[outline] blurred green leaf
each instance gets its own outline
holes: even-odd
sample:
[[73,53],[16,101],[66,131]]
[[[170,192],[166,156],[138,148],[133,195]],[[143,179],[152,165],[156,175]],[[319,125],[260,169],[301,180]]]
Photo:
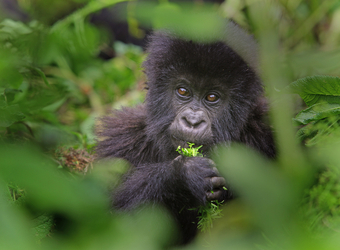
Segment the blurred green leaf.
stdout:
[[299,179],[300,183],[295,183],[284,175],[278,168],[275,163],[270,161],[255,151],[242,145],[234,145],[227,148],[220,148],[217,153],[214,159],[221,173],[246,203],[255,217],[257,225],[260,225],[266,234],[271,235],[278,233],[282,230],[282,226],[286,224],[289,220],[297,206],[301,194],[304,181]]
[[15,104],[16,105],[1,105],[1,102],[0,105],[0,127],[8,127],[14,123],[22,120],[26,117],[25,116],[21,111],[19,105]]
[[302,76],[317,75],[324,75],[328,74],[337,75],[339,74],[340,64],[340,52],[338,48],[334,48],[333,50],[329,51],[325,51],[320,48],[316,49],[314,46],[312,49],[294,52],[288,51],[287,54],[287,61],[290,69],[294,74],[294,78],[298,78]]
[[[0,244],[2,249],[14,250],[17,249],[24,249],[31,250],[40,249],[40,246],[36,245],[33,239],[32,235],[29,230],[30,226],[29,220],[24,212],[17,207],[12,204],[9,204],[8,199],[5,195],[5,184],[2,179],[0,175],[0,231]],[[0,165],[0,169],[3,167]]]
[[19,89],[14,89],[6,88],[4,92],[4,94],[6,98],[7,103],[9,103],[13,101],[14,99],[16,94],[21,93],[23,92]]
[[18,21],[16,21],[9,19],[4,19],[0,24],[0,40],[7,41],[5,40],[16,38],[21,35],[26,35],[32,32],[32,29],[23,23]]
[[[69,175],[65,172],[57,168],[57,164],[53,163],[39,152],[31,148],[0,145],[0,199],[2,206],[0,206],[0,244],[7,249],[55,249],[55,245],[63,249],[98,249],[98,245],[102,249],[159,249],[168,245],[174,235],[173,222],[164,210],[157,207],[145,207],[136,213],[124,214],[110,214],[105,193],[99,183],[90,176],[84,179]],[[17,183],[26,190],[25,203],[15,206],[17,202],[10,206],[8,201],[3,198],[3,180]],[[66,219],[61,225],[54,221],[50,215],[56,213]],[[60,228],[65,231],[54,231],[55,227]],[[35,217],[29,222],[32,215],[33,210]],[[17,157],[16,153],[20,151],[20,157]],[[50,234],[54,236],[45,238]]]
[[[31,200],[35,207],[48,211],[54,212],[58,211],[78,220],[82,220],[83,216],[97,213],[103,213],[106,208],[106,200],[105,196],[101,191],[86,183],[82,183],[78,180],[74,180],[67,177],[57,170],[56,165],[45,157],[35,149],[30,149],[23,147],[11,147],[0,145],[0,176],[6,180],[15,183],[27,191],[27,197]],[[20,152],[20,157],[17,157],[17,152]]]
[[50,85],[49,84],[45,75],[43,71],[40,69],[36,67],[29,67],[36,72],[43,80],[46,85]]
[[129,1],[131,0],[103,0],[101,1],[89,1],[89,3],[82,8],[76,11],[69,15],[65,18],[55,23],[52,27],[50,31],[51,32],[58,32],[66,28],[71,24],[80,20],[82,20],[87,16],[92,13],[94,13],[101,10],[102,9],[112,6],[120,2]]
[[0,59],[1,57],[0,64],[0,87],[13,88],[18,88],[23,81],[23,77],[21,73],[20,75],[19,69],[22,65],[22,61],[20,60],[18,55],[9,49],[5,49],[0,46]]
[[297,114],[297,115],[293,120],[301,124],[305,125],[313,121],[321,120],[322,119],[330,116],[339,115],[340,113],[340,104],[317,103],[313,105]]
[[23,98],[19,101],[16,103],[20,106],[20,110],[25,114],[31,114],[35,112],[37,112],[50,105],[63,99],[65,94],[65,89],[63,86],[59,85],[54,85],[45,88],[39,87],[41,88],[30,88],[27,92],[25,98]]
[[210,42],[222,39],[226,22],[216,13],[216,9],[211,5],[205,4],[201,6],[194,6],[190,4],[166,3],[157,5],[152,3],[142,2],[137,5],[136,12],[137,19],[147,25],[151,25],[156,29],[169,29],[180,37],[202,42]]
[[33,232],[38,242],[42,239],[46,237],[51,232],[53,224],[53,217],[49,215],[43,214],[41,215],[40,215],[33,220],[34,227],[33,228]]
[[298,93],[308,106],[311,106],[317,103],[326,102],[332,104],[340,104],[340,78],[331,76],[311,76],[313,77],[308,77],[300,79],[294,82],[289,85],[289,89],[294,93]]

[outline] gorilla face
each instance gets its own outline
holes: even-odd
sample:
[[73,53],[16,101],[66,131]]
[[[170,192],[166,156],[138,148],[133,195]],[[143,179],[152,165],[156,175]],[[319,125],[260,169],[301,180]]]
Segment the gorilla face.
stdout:
[[[218,42],[206,44],[176,38],[167,33],[158,32],[153,36],[148,50],[149,54],[143,65],[148,79],[147,84],[149,89],[146,100],[147,120],[149,137],[156,144],[159,151],[166,152],[169,156],[178,146],[187,147],[187,142],[193,143],[197,146],[203,145],[202,150],[206,153],[217,143],[228,143],[232,141],[244,141],[245,131],[249,131],[249,122],[258,111],[254,111],[259,107],[259,98],[262,94],[263,90],[261,82],[255,73],[245,61],[223,42]],[[169,148],[163,145],[172,145]]]
[[210,79],[210,84],[204,79],[193,76],[190,77],[176,79],[172,85],[172,105],[176,115],[170,126],[170,135],[172,144],[176,149],[178,146],[187,147],[188,142],[193,143],[197,146],[203,145],[203,149],[207,149],[214,143],[213,134],[213,124],[221,110],[227,105],[226,90],[217,86],[221,86],[221,84],[214,85],[213,83],[218,81]]

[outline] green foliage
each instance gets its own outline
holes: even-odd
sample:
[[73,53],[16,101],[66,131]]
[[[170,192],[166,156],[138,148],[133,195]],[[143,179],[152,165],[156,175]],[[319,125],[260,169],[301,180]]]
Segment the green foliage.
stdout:
[[299,124],[306,125],[311,122],[321,120],[328,117],[335,116],[340,114],[340,104],[321,103],[317,103],[304,110],[302,110],[299,114],[298,113],[294,119],[294,121],[298,122]]
[[[304,200],[303,205],[301,209],[301,216],[307,219],[307,224],[310,230],[316,231],[322,234],[324,233],[330,233],[327,231],[332,231],[337,228],[340,221],[340,212],[339,208],[340,204],[340,182],[339,178],[340,174],[338,166],[328,165],[328,168],[323,171],[319,176],[317,184],[312,187],[309,191],[308,194]],[[328,230],[325,232],[325,226]]]
[[340,104],[340,77],[324,76],[311,76],[313,77],[308,77],[300,79],[290,84],[289,89],[294,93],[299,94],[304,101],[308,106],[312,106],[315,104],[321,103]]
[[[83,133],[87,139],[84,144],[94,144],[93,128],[95,117],[104,112],[105,105],[119,100],[121,96],[129,92],[137,93],[135,83],[141,80],[141,72],[140,65],[144,57],[141,49],[131,45],[115,44],[116,57],[106,61],[99,59],[97,55],[102,42],[98,39],[106,40],[105,36],[99,30],[83,20],[72,26],[63,25],[61,29],[59,24],[51,28],[34,21],[27,24],[7,19],[0,23],[0,55],[7,60],[0,60],[0,131],[6,131],[0,134],[3,140],[31,140],[32,135],[40,143],[44,143],[42,138],[53,137],[57,140],[46,142],[52,145],[57,142],[69,143],[78,139],[73,132]],[[138,94],[131,95],[128,105],[139,103],[143,100],[143,92]],[[56,130],[65,136],[54,136]],[[67,141],[62,139],[66,137],[71,138]],[[54,127],[46,126],[46,122]],[[45,134],[41,135],[42,130]]]
[[212,42],[218,39],[221,39],[221,35],[224,34],[225,22],[216,12],[214,6],[206,4],[201,6],[197,5],[193,9],[191,4],[170,3],[168,1],[159,4],[146,2],[139,4],[136,13],[137,18],[142,24],[149,25],[156,29],[162,29],[166,28],[171,30],[185,39],[190,40],[194,40],[202,42]]
[[53,229],[54,224],[53,217],[50,215],[42,214],[40,215],[39,215],[32,220],[32,230],[34,235],[37,242],[41,242],[41,240],[49,236]]
[[289,89],[294,93],[298,93],[309,107],[306,109],[298,113],[294,119],[298,124],[305,125],[298,132],[298,136],[301,141],[305,141],[306,145],[311,146],[326,140],[331,137],[335,137],[339,135],[340,105],[340,78],[329,76],[315,76],[301,79],[294,82],[289,85]]
[[[163,210],[147,207],[134,215],[110,214],[106,190],[119,182],[119,178],[128,167],[122,162],[106,162],[88,170],[86,175],[75,175],[72,171],[84,165],[95,142],[93,132],[96,117],[110,108],[137,104],[143,102],[141,64],[145,53],[138,47],[117,42],[110,46],[108,33],[90,24],[88,15],[123,1],[115,0],[91,1],[85,0],[63,1],[41,0],[16,1],[37,21],[22,22],[2,17],[11,13],[2,12],[0,28],[0,246],[4,249],[162,249],[171,238],[171,222]],[[247,1],[227,0],[220,6],[206,6],[196,1],[193,6],[169,3],[163,0],[161,5],[140,5],[133,1],[128,4],[128,21],[131,31],[140,36],[139,22],[158,28],[170,27],[187,39],[212,41],[221,35],[221,16],[231,18],[255,35],[258,41],[261,60],[261,72],[269,97],[273,102],[271,117],[275,130],[279,155],[275,161],[268,161],[249,149],[236,146],[221,150],[215,160],[221,172],[243,198],[223,205],[224,216],[219,218],[217,203],[207,203],[208,208],[200,208],[202,229],[206,224],[211,234],[201,233],[196,241],[186,248],[201,249],[208,247],[212,249],[319,249],[339,249],[339,149],[339,78],[326,75],[340,75],[340,33],[338,28],[340,12],[339,2],[335,0],[291,1]],[[282,91],[290,82],[295,93],[299,93],[308,106],[295,117],[294,122],[299,125],[298,137],[309,147],[304,153],[296,144],[290,120],[293,115],[291,101],[282,97]],[[54,213],[70,222],[63,234],[55,230]],[[115,51],[116,57],[104,61],[97,57],[100,51]],[[318,177],[318,182],[309,190],[319,164],[325,167]],[[56,145],[61,142],[72,146],[56,150]],[[200,154],[192,145],[188,154]],[[313,74],[325,75],[313,77],[301,78]],[[13,142],[20,142],[21,146],[13,146]],[[214,218],[214,228],[209,224]]]
[[[0,145],[0,198],[2,206],[0,208],[0,229],[1,233],[0,238],[1,246],[5,249],[55,249],[55,244],[64,249],[98,249],[98,244],[106,250],[114,246],[120,248],[124,247],[128,249],[158,249],[169,240],[170,232],[172,223],[162,210],[155,208],[146,210],[140,214],[127,216],[117,216],[108,212],[109,206],[106,193],[100,183],[91,175],[81,179],[57,169],[57,164],[35,149],[24,147]],[[6,196],[5,187],[7,183],[16,183],[27,193],[21,201],[9,202],[10,197]],[[54,223],[52,215],[56,213],[64,217],[70,223],[64,225],[67,233],[63,235],[54,230]],[[111,163],[109,167],[114,168],[115,164]],[[132,234],[134,241],[129,242]],[[148,227],[148,234],[143,233]],[[20,157],[16,156],[20,151]],[[143,246],[139,246],[142,240]],[[160,221],[165,223],[156,223]]]
[[[163,245],[172,236],[169,231],[172,224],[161,209],[153,208],[135,216],[118,216],[110,214],[106,191],[126,169],[125,163],[98,164],[97,169],[92,171],[91,163],[94,157],[88,154],[94,144],[93,128],[96,116],[102,113],[106,106],[118,101],[127,93],[132,93],[127,105],[143,102],[143,94],[136,95],[138,89],[143,88],[136,82],[142,82],[140,65],[144,57],[142,50],[135,46],[116,42],[111,49],[106,43],[108,39],[105,33],[85,20],[86,15],[120,1],[107,1],[95,2],[91,1],[89,5],[52,26],[46,26],[36,21],[26,23],[5,19],[0,24],[0,145],[1,149],[0,164],[0,213],[0,246],[5,249],[54,249],[56,245],[64,249],[92,249],[117,247],[131,249],[138,249],[142,240],[144,249],[156,249]],[[64,229],[68,233],[62,236],[56,229],[54,218],[55,213],[71,222]],[[116,52],[116,57],[104,61],[97,56],[101,47]],[[32,150],[34,143],[42,147],[48,154],[44,155],[38,150]],[[73,147],[54,149],[58,143],[71,144]],[[155,228],[157,218],[169,225]],[[87,172],[87,176],[73,174],[75,171]],[[10,146],[15,141],[28,146]],[[128,243],[128,237],[132,232],[134,240]],[[149,235],[144,237],[144,229],[148,228]]]
[[[292,83],[289,87],[292,92],[299,94],[309,107],[299,112],[293,120],[299,125],[302,125],[297,134],[299,139],[304,142],[307,146],[321,148],[326,147],[327,155],[333,154],[333,150],[327,147],[340,138],[340,78],[329,76],[316,76],[314,77],[309,77],[298,80]],[[333,230],[340,221],[340,212],[339,208],[340,200],[339,192],[340,184],[339,179],[340,175],[338,163],[325,163],[327,167],[319,176],[317,183],[310,189],[304,200],[301,210],[304,218],[307,218],[307,223],[310,229],[321,232],[326,228]]]
[[189,157],[203,157],[203,154],[199,152],[199,150],[203,145],[200,146],[196,148],[194,148],[192,147],[196,144],[192,143],[189,143],[188,141],[188,144],[189,148],[181,148],[179,145],[178,148],[176,150],[178,153],[184,156]]
[[222,217],[222,210],[220,206],[221,206],[223,202],[219,202],[216,200],[217,201],[212,201],[207,203],[206,206],[201,206],[198,208],[198,212],[199,216],[198,215],[199,222],[198,220],[197,228],[199,229],[203,232],[209,231],[213,226],[213,222],[214,220]]

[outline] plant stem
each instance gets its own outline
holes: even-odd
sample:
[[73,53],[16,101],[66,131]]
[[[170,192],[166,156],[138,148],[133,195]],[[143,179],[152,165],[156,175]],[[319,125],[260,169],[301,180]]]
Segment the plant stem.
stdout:
[[92,1],[87,4],[87,5],[63,19],[55,23],[52,27],[50,31],[51,33],[59,31],[63,29],[69,25],[77,20],[82,19],[83,19],[88,15],[92,13],[96,12],[100,10],[114,5],[120,2],[128,1],[132,1],[130,0],[95,0],[97,1]]

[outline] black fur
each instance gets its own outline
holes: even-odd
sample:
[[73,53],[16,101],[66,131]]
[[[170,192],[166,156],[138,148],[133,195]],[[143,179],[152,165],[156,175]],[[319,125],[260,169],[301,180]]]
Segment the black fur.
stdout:
[[[212,177],[218,176],[212,161],[206,157],[196,157],[190,158],[179,156],[172,141],[170,127],[181,109],[187,105],[178,102],[174,93],[175,86],[179,78],[186,78],[190,83],[190,87],[204,92],[216,88],[222,93],[220,103],[203,108],[203,104],[199,108],[203,110],[211,123],[212,138],[207,138],[208,144],[203,146],[205,155],[208,155],[213,146],[219,143],[227,144],[233,141],[244,143],[260,151],[269,157],[274,157],[275,149],[270,128],[262,121],[266,111],[266,104],[263,98],[263,88],[260,80],[257,76],[254,69],[250,68],[251,62],[246,62],[223,41],[209,44],[197,43],[177,38],[168,32],[157,32],[150,39],[148,50],[148,56],[144,64],[145,72],[147,76],[148,93],[144,104],[134,108],[125,108],[120,111],[115,111],[113,115],[103,118],[97,134],[103,139],[98,143],[97,152],[100,158],[109,158],[116,157],[125,159],[130,162],[133,168],[125,177],[122,183],[115,191],[113,197],[113,205],[116,209],[129,210],[145,203],[158,203],[164,205],[173,215],[179,225],[181,242],[186,243],[194,238],[197,228],[197,212],[189,209],[207,203],[207,191],[215,188]],[[218,187],[221,194],[218,200],[227,200],[233,198],[229,186],[227,192]]]

